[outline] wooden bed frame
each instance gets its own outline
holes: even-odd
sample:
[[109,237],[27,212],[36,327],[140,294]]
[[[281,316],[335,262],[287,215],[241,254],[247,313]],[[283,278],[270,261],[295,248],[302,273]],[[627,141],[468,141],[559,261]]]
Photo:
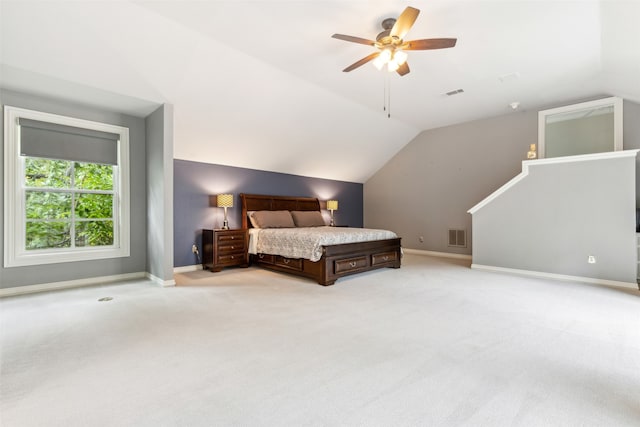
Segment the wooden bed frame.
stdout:
[[[401,268],[401,251],[400,238],[324,246],[322,258],[316,262],[305,259],[294,259],[276,255],[264,254],[250,255],[251,262],[267,269],[289,273],[312,279],[324,286],[333,285],[338,278],[349,275],[384,267]],[[265,210],[314,211],[320,211],[320,203],[317,198],[240,194],[242,209],[242,228],[247,229],[252,227],[248,219],[247,212]]]

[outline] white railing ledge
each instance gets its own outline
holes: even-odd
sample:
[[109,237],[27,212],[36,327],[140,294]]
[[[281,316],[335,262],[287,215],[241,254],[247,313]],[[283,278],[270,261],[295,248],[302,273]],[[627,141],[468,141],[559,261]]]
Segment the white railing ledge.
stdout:
[[499,196],[505,192],[529,174],[529,167],[534,166],[540,166],[552,164],[570,163],[575,162],[612,159],[626,157],[636,157],[640,149],[627,150],[589,154],[530,160],[526,160],[522,161],[522,172],[506,183],[480,202],[466,212],[473,214]]

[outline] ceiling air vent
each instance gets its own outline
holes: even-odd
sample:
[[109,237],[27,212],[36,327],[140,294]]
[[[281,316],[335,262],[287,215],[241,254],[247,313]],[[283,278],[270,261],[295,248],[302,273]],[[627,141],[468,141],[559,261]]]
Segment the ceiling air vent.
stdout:
[[511,73],[505,74],[498,76],[498,80],[502,83],[505,83],[516,80],[521,76],[518,72],[513,72]]
[[462,89],[458,89],[456,90],[455,90],[445,93],[445,95],[450,96],[456,95],[464,92],[464,90]]

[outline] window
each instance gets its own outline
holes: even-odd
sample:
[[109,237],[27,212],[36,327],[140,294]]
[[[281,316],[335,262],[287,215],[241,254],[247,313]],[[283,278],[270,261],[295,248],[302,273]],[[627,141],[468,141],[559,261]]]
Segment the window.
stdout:
[[129,256],[129,199],[128,128],[5,106],[5,267],[10,267]]
[[623,99],[616,96],[602,99],[540,111],[538,127],[538,158],[548,158],[623,150]]

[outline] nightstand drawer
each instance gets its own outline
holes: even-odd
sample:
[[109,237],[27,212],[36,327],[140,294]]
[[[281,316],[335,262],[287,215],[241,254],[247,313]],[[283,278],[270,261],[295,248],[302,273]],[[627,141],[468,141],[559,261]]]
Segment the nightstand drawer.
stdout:
[[218,242],[218,253],[221,254],[235,253],[239,252],[243,252],[247,249],[243,241],[232,241],[228,242]]
[[236,242],[244,242],[245,238],[245,231],[227,230],[228,231],[220,230],[216,230],[216,238],[219,244],[224,244]]
[[245,263],[245,254],[241,253],[234,253],[232,254],[222,254],[216,257],[216,265],[237,265]]

